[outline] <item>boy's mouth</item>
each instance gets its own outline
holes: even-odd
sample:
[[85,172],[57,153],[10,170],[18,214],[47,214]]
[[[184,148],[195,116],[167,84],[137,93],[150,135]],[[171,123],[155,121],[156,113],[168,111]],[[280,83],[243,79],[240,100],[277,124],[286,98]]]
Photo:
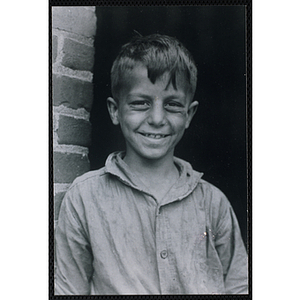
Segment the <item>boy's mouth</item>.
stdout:
[[146,133],[140,132],[140,134],[146,137],[155,139],[159,139],[164,138],[168,136],[167,134],[160,134]]

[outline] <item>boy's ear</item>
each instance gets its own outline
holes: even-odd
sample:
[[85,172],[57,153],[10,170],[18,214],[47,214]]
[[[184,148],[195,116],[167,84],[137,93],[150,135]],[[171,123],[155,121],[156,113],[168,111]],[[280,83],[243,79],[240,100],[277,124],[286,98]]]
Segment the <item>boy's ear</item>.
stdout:
[[107,102],[107,106],[112,122],[114,125],[118,125],[119,124],[118,111],[118,104],[112,97],[108,97]]
[[188,114],[188,117],[186,121],[185,128],[187,129],[189,126],[195,113],[196,113],[198,106],[199,103],[197,101],[193,101],[189,106],[187,114]]

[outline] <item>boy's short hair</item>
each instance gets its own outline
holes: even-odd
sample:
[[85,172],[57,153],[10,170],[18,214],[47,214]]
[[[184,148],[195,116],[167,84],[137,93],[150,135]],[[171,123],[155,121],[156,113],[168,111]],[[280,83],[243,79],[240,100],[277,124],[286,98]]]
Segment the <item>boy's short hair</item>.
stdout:
[[197,79],[197,70],[196,65],[192,56],[190,53],[176,38],[158,34],[153,34],[146,36],[136,36],[128,43],[122,46],[121,50],[114,62],[111,71],[111,88],[113,97],[118,101],[118,93],[122,87],[123,76],[129,71],[133,69],[138,63],[142,63],[147,68],[149,80],[154,84],[156,80],[166,72],[169,72],[170,76],[170,80],[168,84],[172,83],[173,87],[177,90],[176,77],[180,75],[183,75],[187,84],[190,97],[193,98],[196,89]]

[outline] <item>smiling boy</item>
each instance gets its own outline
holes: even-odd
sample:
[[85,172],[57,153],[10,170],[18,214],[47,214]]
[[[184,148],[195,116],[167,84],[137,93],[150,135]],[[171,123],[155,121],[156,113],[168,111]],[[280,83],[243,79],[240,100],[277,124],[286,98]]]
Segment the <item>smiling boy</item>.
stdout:
[[127,72],[126,84],[126,88],[122,89],[115,100],[112,98],[108,98],[108,109],[114,125],[120,124],[126,143],[126,154],[123,160],[130,168],[148,187],[156,197],[159,202],[179,177],[179,173],[173,161],[174,148],[183,135],[185,130],[189,125],[198,105],[198,102],[192,102],[189,94],[185,92],[185,84],[178,80],[178,89],[174,89],[173,85],[169,84],[170,76],[167,72],[153,84],[148,77],[148,69],[141,63],[136,65],[133,69]]
[[153,35],[145,37],[137,37],[123,47],[112,68],[111,76],[113,97],[107,99],[108,110],[113,123],[120,126],[126,142],[126,151],[113,153],[108,157],[105,167],[99,170],[89,172],[76,179],[67,192],[61,207],[56,234],[57,269],[55,287],[55,294],[176,294],[247,293],[247,255],[241,237],[237,220],[231,206],[222,192],[202,179],[202,174],[193,170],[190,164],[174,156],[174,149],[188,127],[196,111],[198,104],[193,98],[196,87],[197,69],[190,54],[175,38],[159,35]]

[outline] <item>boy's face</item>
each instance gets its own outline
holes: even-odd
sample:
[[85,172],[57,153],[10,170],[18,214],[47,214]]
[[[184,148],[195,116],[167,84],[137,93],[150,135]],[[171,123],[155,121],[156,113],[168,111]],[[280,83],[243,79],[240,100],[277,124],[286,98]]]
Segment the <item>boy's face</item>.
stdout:
[[126,77],[126,82],[119,94],[119,101],[116,101],[112,98],[108,98],[108,107],[111,118],[115,125],[120,124],[126,143],[126,155],[133,157],[139,161],[140,159],[155,160],[164,159],[173,155],[175,146],[180,140],[190,123],[198,105],[198,102],[191,102],[185,85],[177,84],[177,90],[175,90],[172,84],[168,84],[170,75],[166,74],[156,80],[155,85],[150,81],[147,75],[147,68],[142,65],[137,65]]

